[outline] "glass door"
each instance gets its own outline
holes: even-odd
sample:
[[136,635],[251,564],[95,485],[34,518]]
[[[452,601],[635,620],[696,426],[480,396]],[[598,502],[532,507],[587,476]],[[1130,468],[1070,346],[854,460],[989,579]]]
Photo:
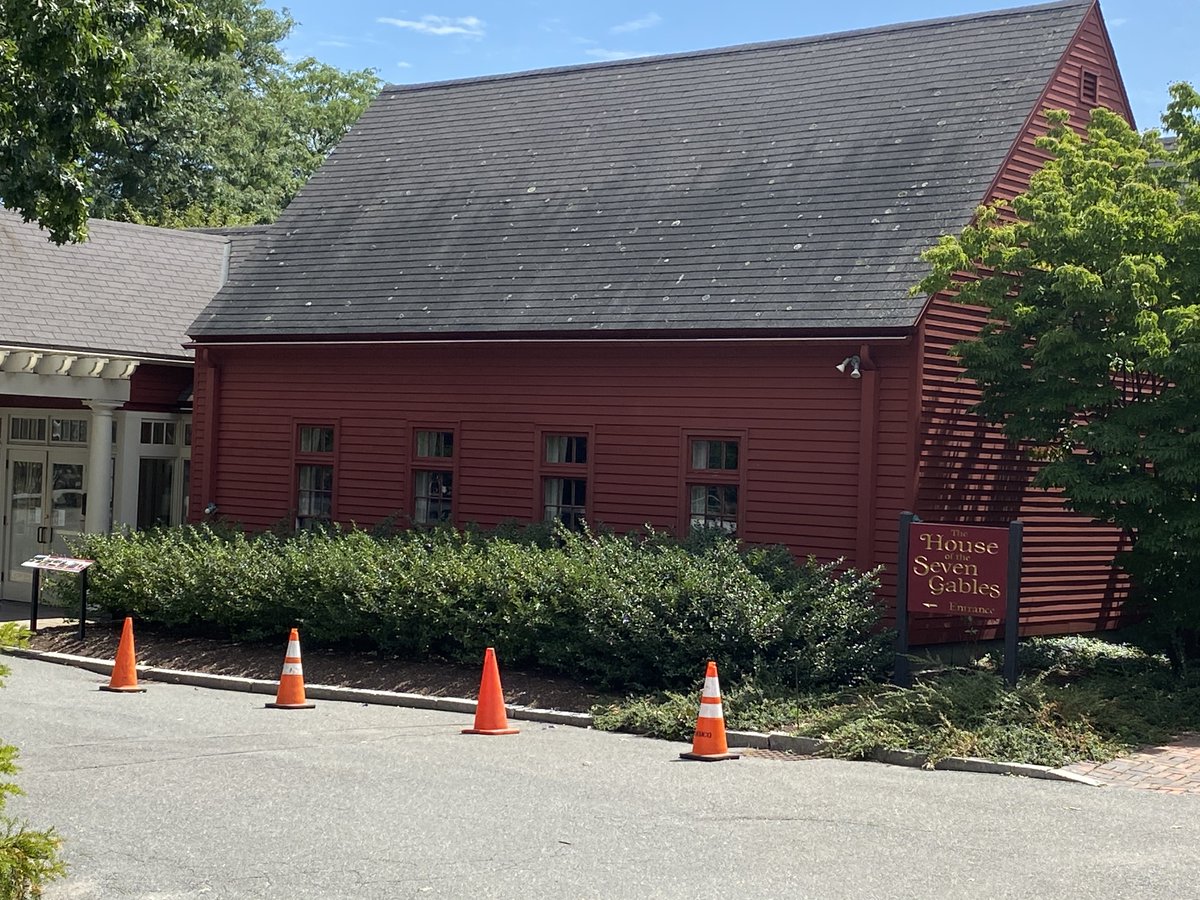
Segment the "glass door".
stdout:
[[40,540],[45,536],[45,489],[46,455],[44,451],[25,452],[13,451],[9,456],[9,474],[7,495],[6,562],[3,599],[29,601],[30,597],[31,571],[19,564],[39,553],[46,552]]
[[67,539],[75,537],[84,532],[85,491],[84,466],[82,462],[65,461],[57,458],[52,450],[49,455],[49,523],[49,552],[54,555],[71,555],[72,551],[67,544]]
[[5,501],[6,524],[4,544],[5,574],[2,599],[30,601],[32,572],[20,564],[39,553],[70,554],[65,540],[84,531],[84,496],[85,474],[84,455],[76,451],[12,451],[9,455],[9,470]]

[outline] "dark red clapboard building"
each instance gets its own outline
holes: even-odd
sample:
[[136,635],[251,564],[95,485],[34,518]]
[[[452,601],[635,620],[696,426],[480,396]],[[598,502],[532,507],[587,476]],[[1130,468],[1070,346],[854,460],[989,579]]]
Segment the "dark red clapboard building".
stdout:
[[[1023,631],[1029,634],[1105,628],[1115,624],[1124,589],[1111,567],[1117,534],[1065,512],[1056,495],[1029,488],[1030,466],[966,409],[976,395],[946,351],[979,328],[979,311],[909,292],[926,270],[919,252],[967,223],[980,202],[1020,191],[1044,158],[1034,146],[1046,108],[1067,108],[1081,127],[1093,105],[1130,112],[1100,11],[1091,0],[1060,3],[760,45],[385,90],[195,323],[196,373],[191,511],[209,507],[253,527],[325,519],[369,525],[387,518],[461,524],[584,518],[613,528],[715,526],[751,542],[782,542],[799,554],[889,568],[884,591],[893,591],[898,514],[909,508],[928,519],[980,524],[1027,523]],[[917,620],[918,641],[959,635],[960,620]]]

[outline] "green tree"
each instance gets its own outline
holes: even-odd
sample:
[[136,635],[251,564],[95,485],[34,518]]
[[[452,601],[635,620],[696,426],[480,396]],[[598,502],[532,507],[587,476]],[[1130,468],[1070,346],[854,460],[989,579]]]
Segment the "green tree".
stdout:
[[379,90],[380,82],[371,70],[346,72],[309,58],[289,65],[279,45],[295,26],[291,17],[262,6],[260,0],[193,0],[204,15],[231,23],[243,37],[238,48],[198,62],[153,29],[130,46],[137,78],[150,84],[174,84],[173,92],[156,110],[142,107],[144,91],[133,91],[112,113],[121,127],[95,146],[89,164],[95,191],[91,215],[168,226],[243,224],[273,221]]
[[[16,772],[17,748],[0,743],[0,900],[22,900],[41,896],[41,887],[50,881],[65,875],[65,866],[58,855],[61,841],[53,829],[32,830],[23,823],[3,814],[7,797],[22,794],[20,788],[9,780]],[[27,635],[14,623],[0,623],[0,647],[23,644]],[[0,687],[9,672],[7,667],[0,665]]]
[[120,133],[122,127],[112,112],[118,103],[132,103],[150,115],[161,106],[169,92],[169,84],[133,77],[133,58],[127,47],[151,32],[185,58],[196,59],[213,55],[233,45],[236,33],[226,22],[209,17],[188,0],[0,0],[0,197],[4,205],[45,226],[57,244],[85,238],[90,174],[88,164],[92,148]]
[[928,293],[954,289],[960,302],[989,308],[990,320],[977,339],[953,349],[983,393],[975,410],[1043,463],[1036,479],[1043,486],[1061,488],[1072,509],[1122,527],[1132,547],[1121,559],[1161,624],[1173,635],[1178,658],[1186,655],[1185,636],[1199,634],[1200,606],[1194,595],[1194,577],[1200,567],[1200,248],[1200,95],[1183,84],[1174,86],[1165,123],[1178,134],[1176,147],[1165,147],[1156,131],[1139,135],[1120,116],[1100,108],[1093,112],[1084,138],[1070,127],[1066,112],[1050,112],[1051,130],[1038,143],[1052,158],[1031,180],[1029,190],[1010,203],[981,208],[974,223],[958,237],[945,237],[924,255],[933,271],[915,290]]

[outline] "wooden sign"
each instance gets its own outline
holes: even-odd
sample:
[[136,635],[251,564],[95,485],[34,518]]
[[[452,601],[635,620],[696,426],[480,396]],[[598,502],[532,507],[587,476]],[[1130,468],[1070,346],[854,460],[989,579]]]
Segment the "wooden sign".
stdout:
[[939,523],[914,523],[910,526],[907,557],[908,590],[907,611],[945,615],[966,615],[992,619],[1004,619],[1006,609],[1009,551],[1009,529]]

